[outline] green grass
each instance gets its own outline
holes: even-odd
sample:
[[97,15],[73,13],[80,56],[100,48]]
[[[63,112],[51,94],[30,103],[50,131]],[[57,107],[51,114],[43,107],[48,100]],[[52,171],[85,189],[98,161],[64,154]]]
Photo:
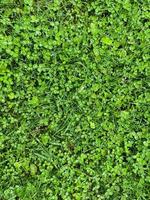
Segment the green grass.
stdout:
[[119,200],[148,200],[150,195],[149,191],[150,177],[150,152],[149,148],[150,140],[150,83],[149,40],[150,33],[149,24],[149,0],[129,0],[105,0],[85,1],[77,0],[7,1],[1,0],[0,5],[0,200]]

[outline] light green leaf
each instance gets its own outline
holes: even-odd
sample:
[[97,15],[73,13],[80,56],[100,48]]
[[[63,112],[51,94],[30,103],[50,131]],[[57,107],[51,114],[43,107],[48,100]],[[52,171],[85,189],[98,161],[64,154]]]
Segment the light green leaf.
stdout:
[[102,39],[102,43],[107,45],[111,45],[112,44],[112,40],[108,37],[103,37]]

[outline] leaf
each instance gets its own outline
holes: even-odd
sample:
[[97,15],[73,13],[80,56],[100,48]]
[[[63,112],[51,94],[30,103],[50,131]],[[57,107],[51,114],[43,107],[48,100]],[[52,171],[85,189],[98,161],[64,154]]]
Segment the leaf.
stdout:
[[123,7],[127,10],[130,11],[131,7],[130,1],[129,0],[125,0],[123,3]]
[[98,33],[98,29],[97,24],[96,22],[92,22],[90,26],[92,34],[95,35]]
[[103,37],[101,41],[103,42],[101,43],[108,45],[112,45],[112,40],[108,37]]
[[92,90],[95,92],[97,92],[98,91],[100,87],[99,84],[95,84],[92,86]]
[[95,129],[95,123],[94,122],[90,122],[90,127],[93,129]]
[[32,164],[30,166],[30,171],[32,176],[33,176],[37,173],[37,169],[36,165]]
[[11,100],[15,98],[15,95],[12,91],[11,93],[9,93],[8,97],[10,98],[8,99],[12,99]]
[[30,104],[33,105],[37,106],[39,104],[39,100],[37,96],[33,96],[31,100],[30,99]]
[[46,134],[41,136],[43,137],[41,138],[42,140],[42,142],[45,146],[47,144],[49,140],[49,136]]

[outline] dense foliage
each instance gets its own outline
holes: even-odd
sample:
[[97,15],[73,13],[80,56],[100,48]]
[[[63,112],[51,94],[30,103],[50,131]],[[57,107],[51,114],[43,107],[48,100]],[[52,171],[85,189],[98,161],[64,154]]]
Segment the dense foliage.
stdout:
[[13,200],[17,199],[24,200],[102,200],[148,200],[150,196],[149,188],[150,180],[149,160],[150,156],[149,144],[150,144],[149,128],[150,118],[150,83],[149,48],[150,26],[149,0],[47,0],[39,0],[35,1],[27,0],[21,1],[1,0],[0,9],[0,138],[0,200]]

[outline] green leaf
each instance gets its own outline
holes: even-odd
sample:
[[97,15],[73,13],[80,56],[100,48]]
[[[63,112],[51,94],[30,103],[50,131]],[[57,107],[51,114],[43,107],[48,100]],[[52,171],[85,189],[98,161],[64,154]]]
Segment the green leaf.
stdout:
[[39,104],[39,100],[37,96],[33,96],[31,100],[30,99],[30,104],[37,106]]
[[12,92],[8,94],[9,99],[11,99],[11,100],[15,98],[15,94]]
[[103,37],[101,41],[103,42],[101,43],[108,45],[112,45],[112,40],[108,37]]
[[47,144],[49,140],[49,136],[46,134],[41,136],[43,137],[41,138],[42,140],[42,142],[45,146]]
[[32,164],[30,166],[30,171],[32,176],[36,175],[37,171],[37,169],[36,165]]
[[90,122],[90,127],[93,129],[95,129],[95,123],[94,122]]

